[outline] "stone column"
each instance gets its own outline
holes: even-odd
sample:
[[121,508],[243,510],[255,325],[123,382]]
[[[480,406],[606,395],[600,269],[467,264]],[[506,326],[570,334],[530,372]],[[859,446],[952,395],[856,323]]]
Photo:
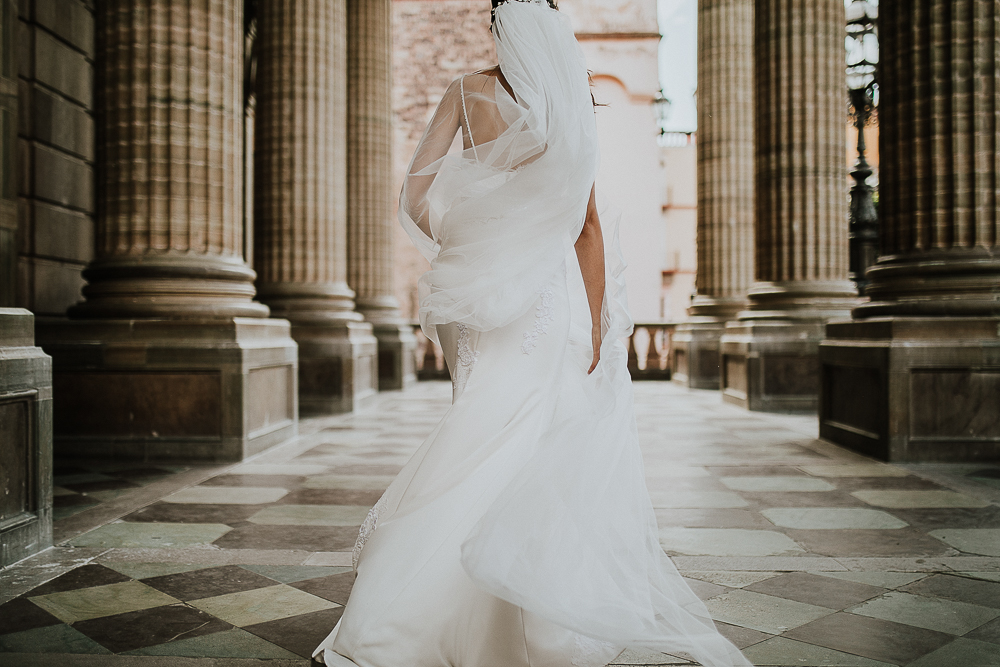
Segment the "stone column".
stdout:
[[56,443],[78,456],[234,460],[296,434],[296,350],[285,321],[267,319],[268,308],[254,301],[254,275],[243,259],[243,1],[231,0],[181,5],[170,0],[150,0],[139,5],[126,0],[105,0],[95,8],[97,167],[96,257],[84,272],[86,300],[68,311],[72,321],[39,322],[40,343],[55,359]]
[[841,0],[757,0],[755,18],[755,256],[755,282],[748,294],[749,306],[737,322],[729,323],[722,341],[722,389],[727,400],[753,410],[815,411],[818,397],[818,347],[826,320],[847,314],[856,302],[854,286],[848,281],[847,176],[845,161],[846,130],[845,9]]
[[870,301],[854,309],[852,322],[830,323],[821,349],[824,394],[820,412],[822,437],[880,458],[899,461],[994,460],[1000,457],[1000,238],[1000,85],[1000,3],[996,0],[917,0],[882,4],[880,23],[882,93],[879,110],[881,166],[881,259],[868,271]]
[[347,193],[348,283],[357,292],[357,308],[373,326],[378,342],[378,389],[401,389],[416,381],[415,368],[416,340],[411,327],[401,316],[393,287],[394,192],[392,186],[392,0],[347,0]]
[[698,196],[696,295],[689,310],[690,320],[679,325],[674,336],[673,380],[693,388],[719,389],[720,339],[725,329],[725,323],[746,308],[746,292],[752,280],[753,264],[754,177],[753,0],[706,0],[699,3]]
[[347,59],[346,0],[262,0],[258,6],[258,53],[255,156],[255,267],[259,273],[258,288],[261,300],[270,306],[273,314],[290,319],[302,362],[299,375],[300,403],[303,414],[349,411],[376,393],[376,342],[371,327],[355,310],[354,293],[347,284],[347,174],[346,161]]

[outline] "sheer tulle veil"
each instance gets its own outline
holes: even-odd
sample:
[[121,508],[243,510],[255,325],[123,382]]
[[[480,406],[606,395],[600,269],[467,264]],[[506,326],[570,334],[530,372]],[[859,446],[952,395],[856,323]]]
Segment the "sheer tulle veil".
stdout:
[[[479,588],[575,632],[617,647],[642,647],[673,653],[686,652],[708,667],[749,666],[738,650],[718,633],[703,603],[693,594],[662,549],[643,471],[624,338],[631,332],[616,221],[605,216],[607,284],[603,308],[601,362],[589,376],[590,325],[581,278],[569,287],[583,303],[581,320],[574,313],[569,346],[579,358],[580,372],[561,391],[553,421],[512,465],[517,467],[461,546],[461,565]],[[455,134],[464,99],[441,104],[422,139],[405,178],[399,209],[400,221],[432,267],[420,280],[420,320],[426,334],[436,340],[436,326],[456,321],[480,332],[508,325],[536,305],[540,291],[572,256],[598,166],[597,130],[585,60],[567,17],[540,1],[513,0],[496,7],[494,33],[500,67],[515,96],[508,94],[497,81],[496,105],[506,127],[491,141],[445,156]],[[386,495],[386,517],[397,508],[405,485],[393,486]],[[445,95],[459,95],[459,86],[453,85]]]
[[506,325],[525,312],[537,296],[537,291],[551,277],[580,232],[598,161],[597,134],[584,57],[566,17],[543,3],[514,1],[497,7],[494,34],[500,67],[516,98],[497,88],[497,108],[507,127],[495,140],[442,158],[437,139],[450,142],[454,132],[453,105],[444,105],[431,121],[410,166],[401,195],[399,214],[401,223],[432,266],[419,282],[420,316],[425,333],[436,340],[436,325],[458,321],[479,332]]

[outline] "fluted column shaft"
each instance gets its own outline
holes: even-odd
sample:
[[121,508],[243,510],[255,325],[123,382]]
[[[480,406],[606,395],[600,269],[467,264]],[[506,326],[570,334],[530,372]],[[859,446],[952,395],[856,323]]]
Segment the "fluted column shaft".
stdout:
[[946,315],[975,316],[1000,314],[1000,256],[998,252],[1000,184],[1000,0],[913,0],[883,3],[880,20],[881,62],[880,139],[881,165],[881,259],[870,272],[872,303],[857,308],[855,316],[890,315]]
[[691,309],[692,316],[728,317],[735,314],[745,302],[745,295],[753,276],[754,162],[753,15],[753,0],[703,0],[699,5],[698,203],[696,296]]
[[392,91],[392,0],[347,0],[347,209],[348,231],[348,283],[356,291],[358,308],[370,322],[399,318],[398,303],[393,292]]
[[755,286],[750,291],[751,310],[759,317],[769,311],[778,316],[811,317],[848,307],[853,290],[848,280],[848,248],[845,150],[846,140],[845,72],[844,53],[845,10],[842,0],[757,0],[755,20],[756,158]]
[[167,0],[105,0],[96,6],[96,64],[95,109],[97,133],[97,179],[96,258],[84,272],[86,301],[69,311],[77,317],[150,317],[193,318],[267,315],[266,307],[252,302],[254,274],[243,261],[242,142],[243,112],[243,1],[219,0],[178,3]]
[[354,311],[354,294],[347,284],[346,171],[346,0],[263,0],[258,6],[258,85],[255,124],[254,254],[261,300],[270,305],[275,314],[301,324],[361,319]]

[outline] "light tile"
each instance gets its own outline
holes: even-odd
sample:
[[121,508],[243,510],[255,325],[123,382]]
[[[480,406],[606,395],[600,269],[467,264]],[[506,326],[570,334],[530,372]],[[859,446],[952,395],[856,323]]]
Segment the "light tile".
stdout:
[[758,667],[785,667],[793,665],[806,665],[810,667],[895,667],[891,664],[781,637],[776,637],[756,644],[744,650],[745,657]]
[[719,621],[772,634],[779,634],[833,613],[833,610],[740,589],[736,589],[722,595],[712,598],[705,603],[713,619]]
[[995,582],[1000,582],[1000,572],[960,572],[956,574],[972,578]]
[[660,528],[660,542],[666,551],[689,555],[724,556],[769,556],[804,552],[804,550],[788,537],[781,533],[770,531],[738,529],[678,528]]
[[286,489],[275,487],[241,487],[219,486],[194,486],[173,493],[163,498],[163,502],[189,504],[264,504],[276,502],[288,493]]
[[890,589],[898,588],[927,577],[928,573],[884,572],[833,572],[817,571],[812,573],[817,575]]
[[908,667],[973,667],[1000,667],[1000,647],[996,644],[962,638],[958,638],[953,642],[909,664]]
[[686,577],[693,578],[731,588],[740,588],[778,576],[780,572],[752,572],[730,571],[686,571],[681,573]]
[[125,582],[31,597],[32,602],[66,623],[70,623],[173,604],[179,601],[138,581]]
[[330,475],[319,475],[310,478],[303,483],[302,488],[319,489],[369,490],[373,489],[382,490],[386,489],[395,477],[386,475],[354,475],[332,474]]
[[905,509],[918,508],[975,508],[988,507],[989,503],[958,492],[939,490],[870,490],[858,490],[850,494],[869,504],[881,507]]
[[320,465],[298,464],[252,464],[248,463],[239,465],[227,471],[226,474],[256,475],[281,475],[304,476],[318,475],[327,471],[327,467]]
[[325,577],[352,571],[351,567],[298,566],[264,565],[242,565],[243,568],[284,584],[289,584],[316,578]]
[[671,655],[640,649],[626,649],[608,665],[611,667],[636,667],[641,666],[645,667],[656,666],[692,665],[696,663]]
[[666,478],[683,477],[711,477],[710,473],[704,467],[679,464],[674,462],[650,460],[647,459],[644,463],[644,469],[647,477],[662,477]]
[[[0,636],[0,664],[15,666],[3,658],[3,653],[41,653],[78,654],[110,654],[110,651],[68,625],[61,624],[13,633]],[[59,664],[59,660],[54,660],[47,664]],[[66,661],[62,664],[72,664]]]
[[189,601],[188,604],[231,624],[241,627],[337,607],[341,606],[286,585],[278,585],[198,600]]
[[105,525],[84,534],[70,541],[70,545],[80,547],[114,548],[119,547],[135,548],[140,547],[166,547],[181,548],[209,544],[229,532],[233,528],[223,524],[167,524],[131,522],[119,522]]
[[960,551],[986,556],[1000,557],[1000,529],[942,529],[932,531],[928,533],[933,537],[942,541]]
[[800,469],[809,474],[819,477],[907,477],[910,473],[906,470],[888,465],[876,464],[836,464],[834,465],[813,465],[799,466]]
[[703,509],[738,508],[747,507],[748,503],[736,493],[724,491],[655,491],[649,492],[654,508],[687,509]]
[[720,481],[732,490],[751,492],[822,492],[836,490],[835,486],[826,481],[809,477],[791,476],[778,476],[755,477],[751,476],[723,477]]
[[272,505],[263,509],[250,517],[249,522],[265,525],[303,525],[326,526],[361,526],[371,509],[365,506],[341,505],[290,505]]
[[959,635],[964,634],[995,618],[1000,617],[1000,610],[992,609],[965,603],[926,597],[897,591],[894,591],[846,610],[853,614],[905,624],[916,627]]
[[272,659],[292,660],[303,663],[302,657],[241,629],[233,629],[225,631],[188,639],[183,639],[127,652],[121,655],[152,656],[171,656],[201,658],[243,658],[258,661]]
[[163,576],[182,573],[207,568],[204,564],[193,565],[189,564],[163,563],[105,562],[100,563],[107,567],[133,579],[142,579],[159,576]]
[[796,529],[825,530],[861,529],[897,529],[907,527],[909,524],[884,511],[861,508],[770,508],[761,510],[761,514],[778,526]]

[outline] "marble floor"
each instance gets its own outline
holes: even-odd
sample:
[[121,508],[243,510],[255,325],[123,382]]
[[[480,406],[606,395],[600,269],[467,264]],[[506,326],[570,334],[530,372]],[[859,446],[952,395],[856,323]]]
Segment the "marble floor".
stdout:
[[[688,391],[664,382],[636,384],[637,409],[649,487],[659,520],[661,542],[727,636],[759,666],[928,667],[984,667],[1000,664],[1000,465],[884,465],[816,440],[816,418],[749,413],[722,403],[716,392]],[[310,652],[336,622],[352,588],[351,551],[360,522],[398,470],[448,407],[451,385],[433,381],[403,393],[385,394],[365,413],[304,421],[301,438],[239,465],[191,466],[73,462],[56,466],[56,547],[0,572],[0,666],[189,667],[306,666]],[[628,650],[615,661],[620,665],[692,665],[684,657]]]

